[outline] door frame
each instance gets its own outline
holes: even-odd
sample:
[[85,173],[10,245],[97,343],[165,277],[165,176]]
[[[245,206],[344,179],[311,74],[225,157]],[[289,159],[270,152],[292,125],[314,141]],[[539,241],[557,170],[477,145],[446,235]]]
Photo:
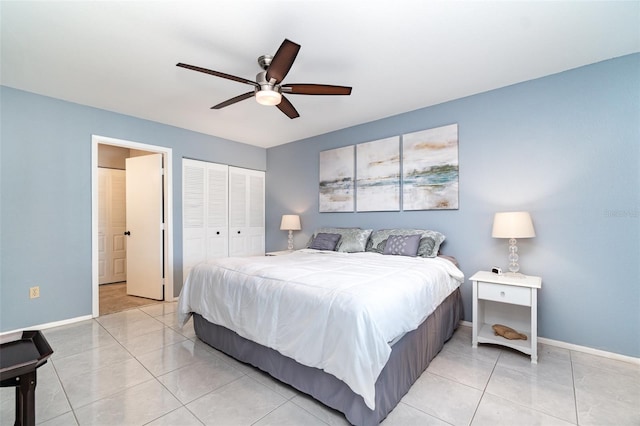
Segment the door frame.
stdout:
[[164,289],[165,301],[175,301],[173,279],[173,193],[172,170],[172,148],[152,145],[142,143],[96,135],[92,135],[91,176],[92,212],[91,256],[92,260],[92,314],[94,318],[99,316],[99,287],[98,268],[99,264],[98,253],[98,145],[103,144],[163,154],[164,178],[164,217],[165,221],[164,228],[164,262],[165,266]]

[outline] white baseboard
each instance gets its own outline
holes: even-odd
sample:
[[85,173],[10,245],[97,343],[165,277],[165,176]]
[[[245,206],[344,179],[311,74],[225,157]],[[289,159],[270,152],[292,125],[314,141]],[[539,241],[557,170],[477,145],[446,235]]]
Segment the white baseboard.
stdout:
[[48,323],[44,324],[36,325],[10,331],[0,333],[0,343],[1,343],[18,339],[24,330],[42,330],[46,329],[70,324],[87,320],[94,318],[92,315],[87,315],[85,316],[77,317],[65,320]]
[[581,352],[606,358],[625,362],[640,365],[640,358],[633,357],[597,349],[573,344],[551,339],[538,337],[538,341],[541,343],[566,349]]
[[[94,317],[91,315],[87,315],[85,316],[77,317],[69,319],[43,324],[25,327],[20,329],[13,330],[5,332],[0,332],[0,343],[14,340],[20,337],[21,333],[25,330],[42,330],[55,327],[67,325],[74,323],[91,319]],[[180,297],[174,297],[171,299],[164,302],[172,302],[177,301]]]
[[[538,337],[538,342],[552,346],[585,353],[610,359],[640,365],[640,358],[633,357],[619,354],[583,346],[573,344],[555,340],[541,337]],[[468,321],[460,321],[460,325],[468,327],[472,327],[472,323]]]

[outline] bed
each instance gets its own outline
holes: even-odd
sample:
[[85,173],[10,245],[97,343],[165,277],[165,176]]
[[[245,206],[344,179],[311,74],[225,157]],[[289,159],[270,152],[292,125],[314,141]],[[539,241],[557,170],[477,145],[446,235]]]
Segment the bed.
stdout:
[[303,249],[284,256],[232,258],[222,258],[195,266],[184,283],[178,306],[178,318],[181,326],[193,315],[196,335],[206,343],[241,361],[255,366],[345,415],[350,423],[358,425],[377,425],[393,409],[453,333],[463,315],[459,286],[464,280],[463,274],[451,260],[435,256],[388,256],[380,252],[380,245],[366,238],[367,250],[351,252],[352,248],[342,246],[344,251]]

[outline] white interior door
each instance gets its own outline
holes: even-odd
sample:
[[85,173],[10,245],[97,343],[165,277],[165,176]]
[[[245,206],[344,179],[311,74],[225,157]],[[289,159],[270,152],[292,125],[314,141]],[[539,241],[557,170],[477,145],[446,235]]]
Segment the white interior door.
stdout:
[[163,211],[162,154],[154,154],[126,159],[126,199],[127,249],[127,294],[163,301]]
[[107,215],[108,207],[108,174],[104,168],[99,168],[98,171],[98,253],[98,276],[99,284],[103,284],[111,282],[108,276],[108,269],[107,265],[109,261],[109,251],[107,247],[107,237],[108,219]]
[[98,218],[99,284],[105,284],[126,281],[126,241],[124,233],[126,229],[126,217],[125,170],[98,168],[99,183],[98,196],[99,213]]

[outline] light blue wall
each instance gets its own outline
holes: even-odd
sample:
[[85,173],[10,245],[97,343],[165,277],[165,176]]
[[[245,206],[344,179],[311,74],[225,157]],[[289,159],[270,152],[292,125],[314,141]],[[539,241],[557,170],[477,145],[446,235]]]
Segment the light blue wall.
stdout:
[[[173,127],[0,86],[1,125],[0,220],[1,257],[0,270],[0,331],[7,331],[91,314],[91,135],[96,135],[173,148],[174,291],[177,296],[182,284],[181,158],[187,157],[261,170],[266,170],[266,150]],[[37,285],[41,287],[40,299],[28,299],[28,288]]]
[[[286,248],[286,232],[278,230],[280,215],[287,213],[301,213],[303,230],[295,233],[296,248],[302,247],[316,227],[323,226],[358,226],[377,229],[388,227],[416,227],[440,230],[448,236],[443,252],[456,256],[466,277],[494,265],[507,267],[507,242],[490,237],[493,214],[498,211],[527,210],[532,213],[537,238],[519,241],[521,272],[543,277],[543,286],[539,294],[539,335],[548,338],[640,358],[640,54],[635,54],[339,131],[273,148],[267,149],[267,250],[277,250]],[[320,151],[439,126],[452,123],[459,124],[460,193],[458,210],[384,213],[318,213],[318,156]],[[466,320],[471,320],[471,286],[468,280],[463,286]]]

